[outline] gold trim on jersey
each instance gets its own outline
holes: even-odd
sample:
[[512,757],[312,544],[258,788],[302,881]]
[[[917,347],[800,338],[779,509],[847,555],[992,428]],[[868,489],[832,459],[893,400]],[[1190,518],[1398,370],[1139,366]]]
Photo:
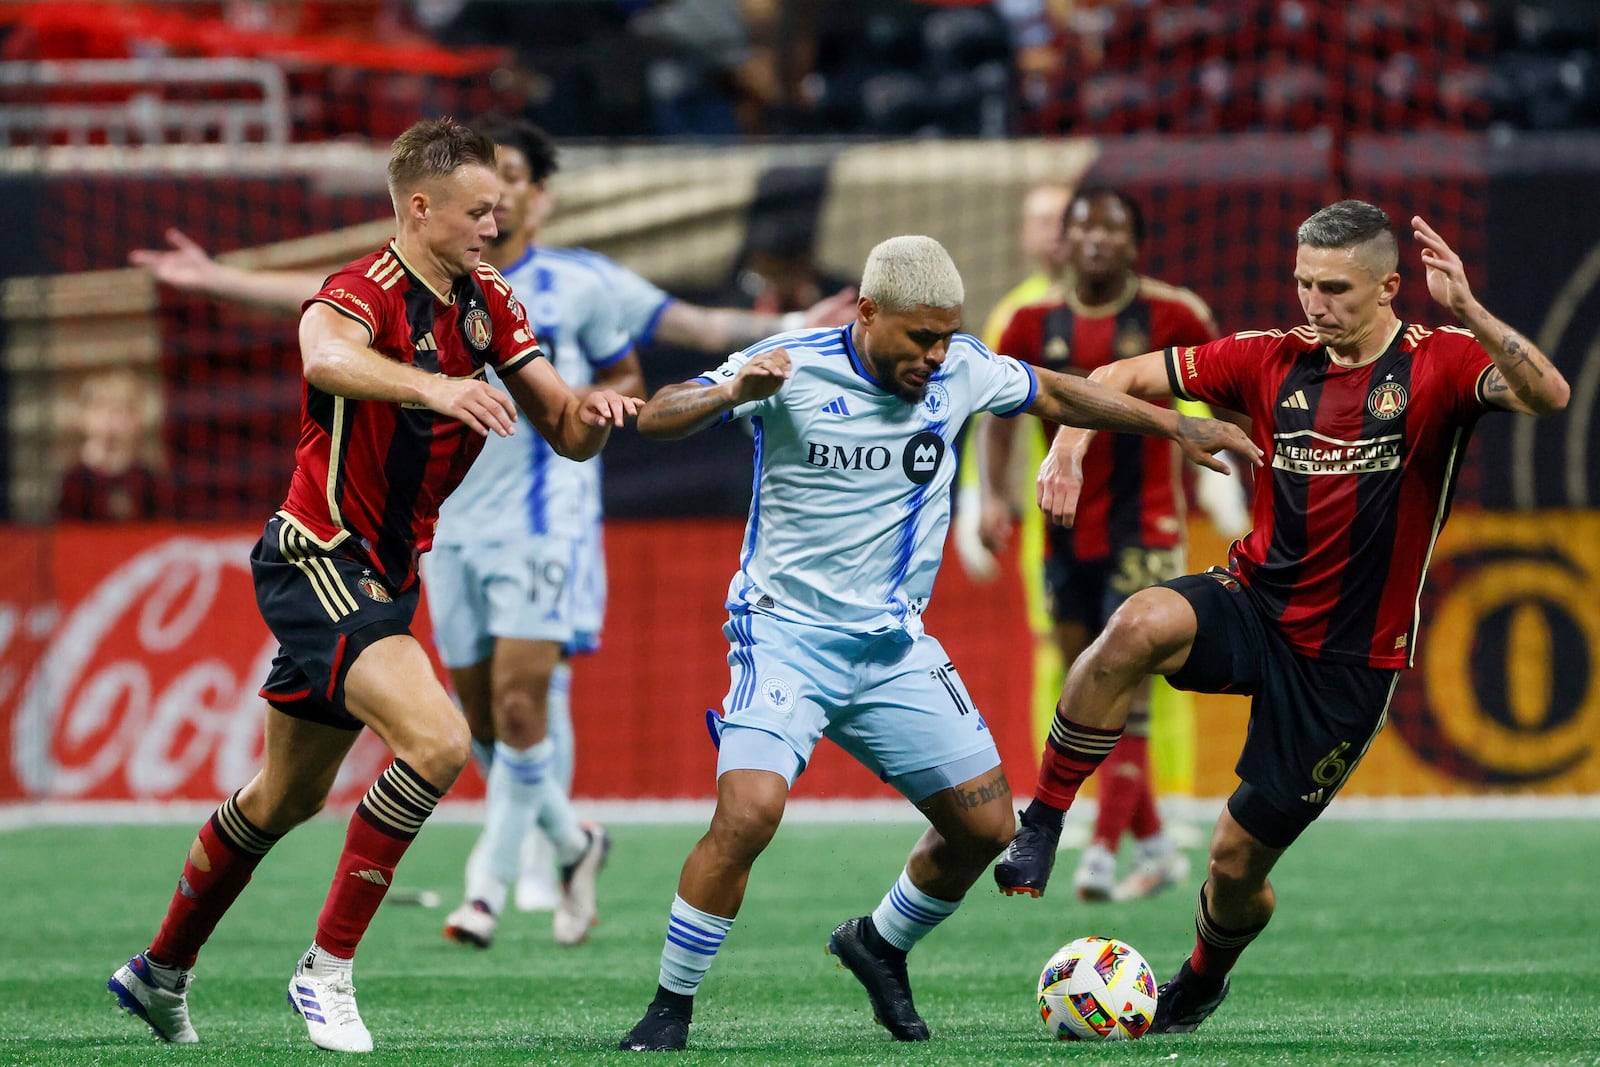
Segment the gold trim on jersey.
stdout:
[[1406,325],[1403,321],[1397,320],[1387,338],[1374,354],[1357,362],[1346,362],[1339,357],[1330,346],[1324,346],[1328,359],[1336,366],[1343,369],[1358,369],[1371,365],[1388,352]]
[[492,284],[502,296],[508,298],[513,297],[513,291],[510,284],[493,264],[483,263],[475,269],[475,273]]
[[314,539],[307,537],[296,524],[286,521],[279,528],[278,548],[282,556],[305,575],[314,593],[332,621],[337,622],[360,609],[360,605],[341,581],[332,560],[315,550],[318,546]]
[[448,305],[453,305],[455,297],[453,291],[448,294],[442,294],[429,283],[424,275],[420,272],[401,254],[396,240],[391,240],[388,249],[399,261],[411,275],[442,303]]
[[312,531],[299,519],[286,510],[279,509],[275,514],[285,522],[291,525],[311,543],[324,550],[331,550],[344,542],[351,534],[349,530],[341,528],[332,539],[324,540],[318,536]]
[[1074,277],[1070,274],[1064,276],[1059,286],[1061,301],[1079,316],[1097,318],[1114,316],[1126,308],[1140,295],[1142,277],[1134,273],[1128,278],[1121,292],[1111,300],[1099,305],[1087,304],[1078,296]]
[[391,247],[378,257],[369,268],[365,276],[372,280],[385,290],[390,289],[405,273],[405,269]]
[[333,421],[330,436],[329,462],[325,490],[331,522],[336,526],[344,527],[337,499],[337,483],[340,466],[344,434],[347,398],[333,394]]
[[1194,314],[1215,333],[1216,329],[1215,318],[1209,307],[1201,297],[1190,289],[1168,283],[1152,277],[1140,275],[1139,295],[1147,299],[1156,299],[1180,304]]
[[[1422,593],[1425,583],[1427,570],[1445,521],[1457,460],[1461,451],[1465,429],[1458,426],[1449,452],[1434,524],[1430,535],[1428,547],[1419,575],[1413,615],[1413,623],[1407,636],[1412,637],[1420,630]],[[1407,640],[1407,667],[1414,666],[1416,640]]]

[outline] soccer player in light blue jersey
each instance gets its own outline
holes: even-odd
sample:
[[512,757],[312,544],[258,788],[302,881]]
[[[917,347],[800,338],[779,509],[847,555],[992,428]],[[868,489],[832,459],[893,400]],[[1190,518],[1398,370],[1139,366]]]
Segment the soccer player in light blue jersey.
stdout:
[[[570,800],[571,752],[568,656],[597,647],[604,607],[599,474],[524,440],[485,451],[440,515],[432,553],[422,561],[436,645],[454,683],[488,774],[484,830],[466,870],[466,899],[447,918],[443,933],[455,941],[487,948],[497,932],[530,827],[537,826],[550,843],[562,875],[552,923],[555,941],[568,946],[583,941],[596,917],[595,881],[609,846],[603,828],[580,825]],[[629,395],[643,395],[643,378],[631,340],[616,316],[611,276],[584,253],[545,248],[536,241],[554,203],[546,183],[556,168],[556,147],[538,127],[518,120],[490,119],[474,127],[495,141],[502,192],[495,211],[499,232],[485,255],[513,288],[540,343],[561,376],[579,396],[601,385]]]
[[906,235],[878,244],[866,261],[855,323],[843,328],[788,332],[748,347],[705,376],[662,389],[640,414],[639,429],[652,438],[679,438],[728,418],[748,418],[755,434],[757,479],[739,565],[728,592],[731,686],[712,728],[719,739],[717,805],[711,824],[683,867],[670,913],[655,999],[620,1047],[633,1051],[685,1049],[695,993],[734,922],[753,863],[776,832],[789,791],[821,737],[828,736],[916,805],[930,823],[895,882],[872,913],[838,925],[827,946],[866,988],[875,1017],[898,1041],[926,1040],[930,1032],[913,1005],[906,964],[908,950],[948,916],[1015,831],[1010,792],[989,730],[944,649],[922,627],[950,520],[951,443],[968,417],[985,410],[1008,418],[1027,411],[1054,422],[1170,437],[1191,461],[1226,470],[1211,454],[1227,447],[1256,459],[1260,452],[1234,425],[1185,417],[992,352],[960,330],[964,288],[949,254],[932,238]]

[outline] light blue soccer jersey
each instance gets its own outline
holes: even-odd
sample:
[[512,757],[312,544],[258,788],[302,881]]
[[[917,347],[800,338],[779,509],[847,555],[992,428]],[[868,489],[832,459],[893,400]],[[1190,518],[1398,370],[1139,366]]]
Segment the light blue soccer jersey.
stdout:
[[848,327],[782,333],[738,353],[700,381],[729,381],[755,355],[781,347],[788,351],[794,373],[775,396],[733,409],[729,418],[750,418],[755,440],[755,485],[739,569],[729,588],[728,608],[766,613],[782,619],[858,633],[900,629],[917,635],[941,560],[951,512],[950,493],[956,465],[950,446],[965,420],[979,410],[1012,417],[1030,406],[1038,386],[1033,371],[1023,362],[991,352],[971,335],[956,334],[921,404],[912,404],[879,386],[856,353]]
[[[507,543],[539,535],[584,536],[600,522],[600,462],[596,459],[581,463],[560,457],[524,419],[509,439],[490,434],[481,455],[442,507],[434,541],[440,545]],[[531,247],[523,257],[502,272],[525,309],[539,342],[560,376],[574,389],[594,383],[597,373],[626,356],[633,345],[617,314],[615,271],[623,269],[592,253]],[[490,372],[490,380],[505,388]]]

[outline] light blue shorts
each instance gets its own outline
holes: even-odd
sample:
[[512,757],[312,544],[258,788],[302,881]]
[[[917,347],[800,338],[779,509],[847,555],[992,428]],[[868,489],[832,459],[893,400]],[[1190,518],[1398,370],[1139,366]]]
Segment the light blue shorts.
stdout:
[[985,773],[1001,763],[990,732],[941,644],[926,634],[912,638],[902,632],[877,635],[856,635],[779,620],[763,614],[744,612],[732,614],[723,631],[730,641],[731,688],[723,703],[718,775],[734,769],[770,770],[783,775],[792,786],[824,735],[914,802]]
[[597,645],[598,635],[581,629],[576,577],[580,570],[581,538],[543,536],[512,543],[439,546],[422,557],[421,566],[436,647],[446,668],[465,668],[490,658],[496,638],[555,641],[572,650]]

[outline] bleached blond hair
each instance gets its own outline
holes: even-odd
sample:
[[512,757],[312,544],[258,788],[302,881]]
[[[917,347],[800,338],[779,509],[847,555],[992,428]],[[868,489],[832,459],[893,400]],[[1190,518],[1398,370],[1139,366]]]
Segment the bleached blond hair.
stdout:
[[906,311],[923,305],[938,308],[954,308],[964,302],[964,287],[960,274],[946,249],[934,238],[918,235],[903,235],[884,240],[870,251],[863,271],[860,292],[885,311]]

